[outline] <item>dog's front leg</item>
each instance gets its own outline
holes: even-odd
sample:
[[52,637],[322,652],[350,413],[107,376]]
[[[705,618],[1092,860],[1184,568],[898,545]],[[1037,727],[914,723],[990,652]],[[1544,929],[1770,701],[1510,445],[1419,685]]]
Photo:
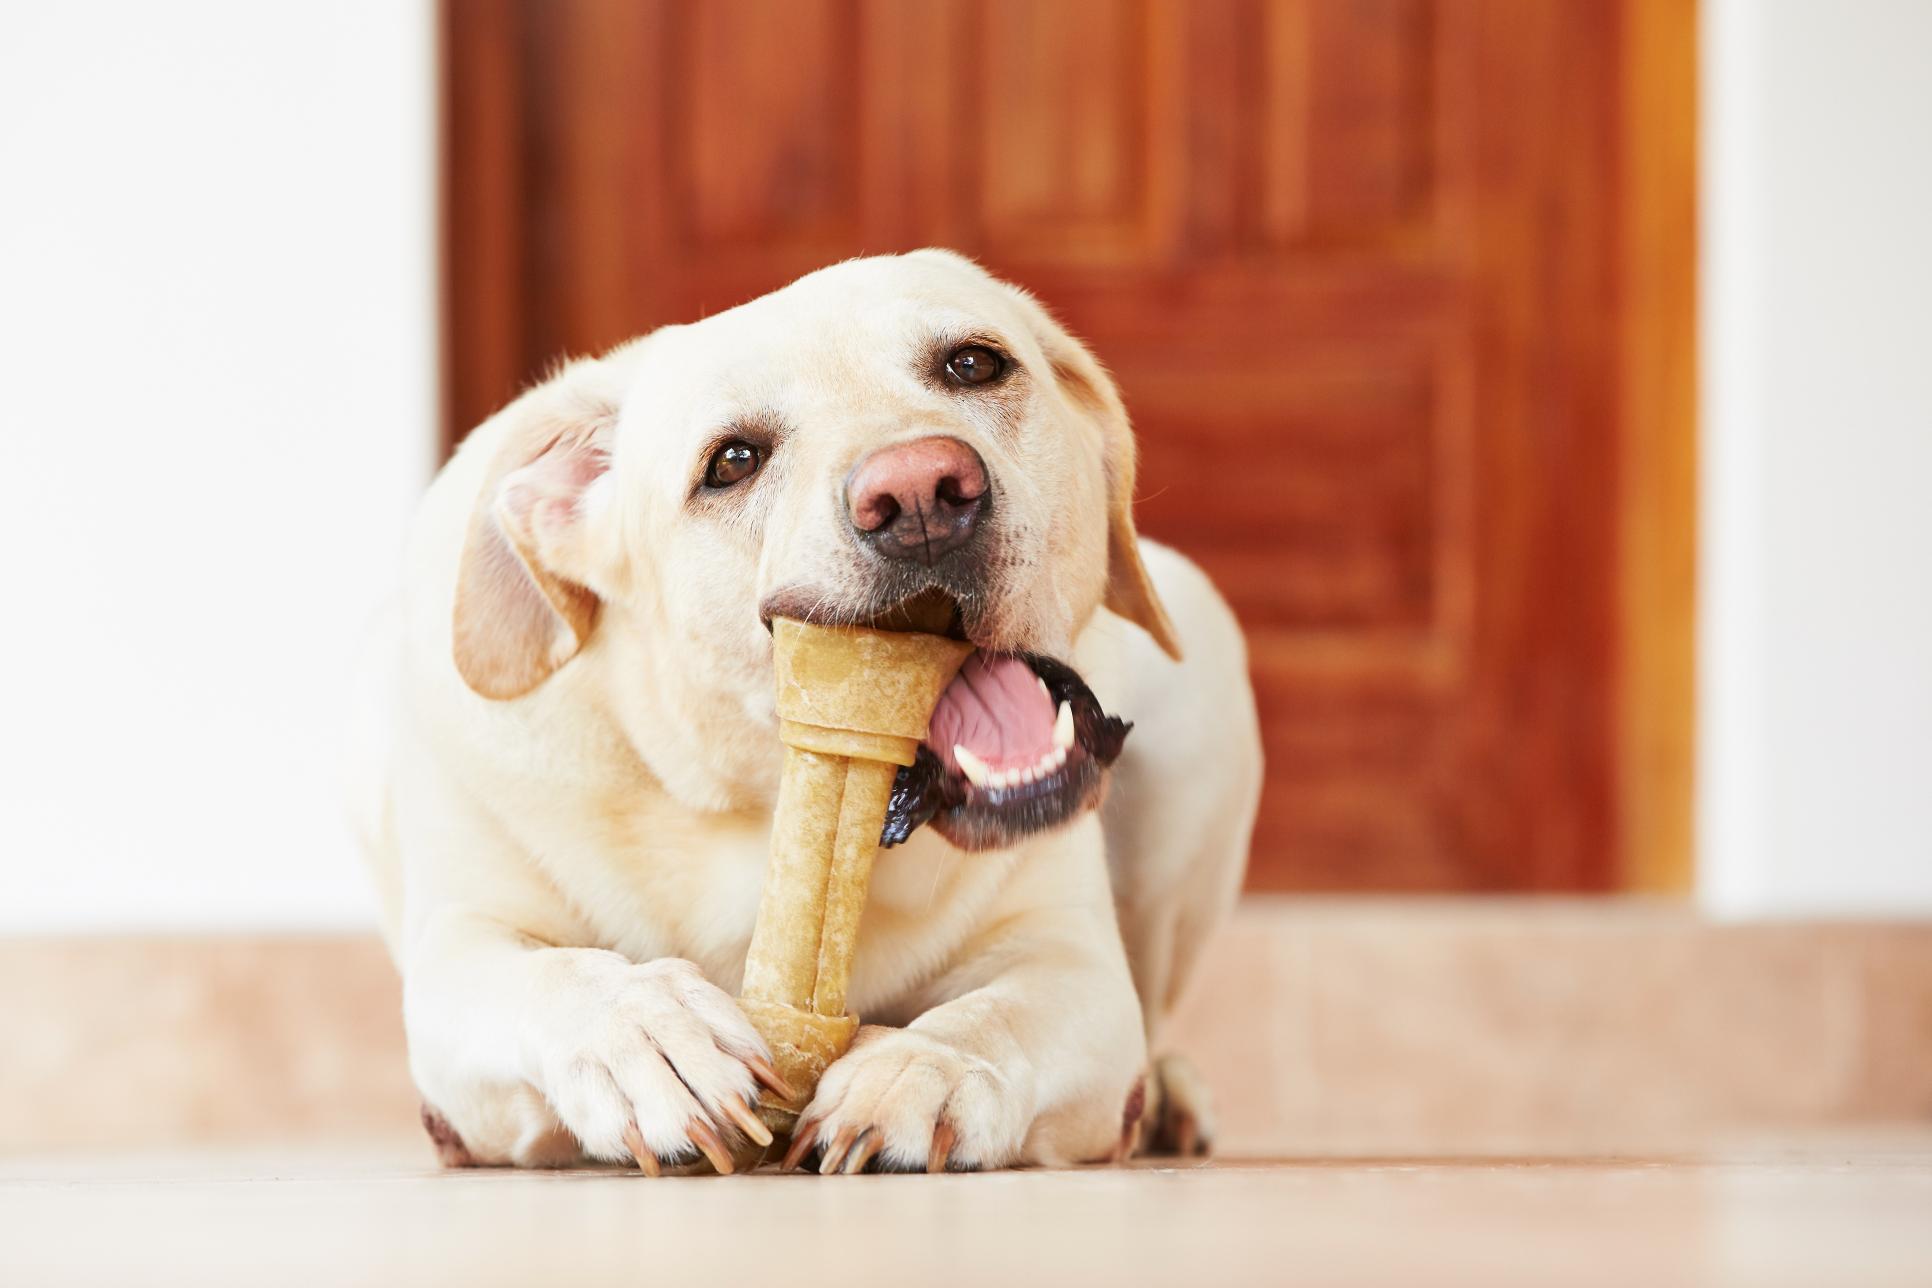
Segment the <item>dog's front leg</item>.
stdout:
[[1122,1139],[1124,1113],[1146,1062],[1145,1040],[1102,863],[1098,828],[1089,817],[1058,838],[1048,854],[1024,857],[996,912],[943,974],[918,994],[919,1015],[905,1028],[862,1027],[851,1050],[829,1069],[801,1122],[787,1163],[816,1156],[820,1171],[903,1170],[981,1169],[1017,1165],[1063,1165],[1114,1157]]
[[758,1081],[777,1086],[766,1047],[729,996],[707,981],[692,962],[668,958],[637,963],[613,951],[544,945],[496,920],[452,907],[430,918],[405,964],[405,1016],[413,1074],[430,1107],[443,1118],[469,1162],[556,1166],[582,1156],[611,1161],[634,1160],[646,1170],[702,1152],[728,1171],[728,1141],[733,1130],[770,1140],[748,1108]]

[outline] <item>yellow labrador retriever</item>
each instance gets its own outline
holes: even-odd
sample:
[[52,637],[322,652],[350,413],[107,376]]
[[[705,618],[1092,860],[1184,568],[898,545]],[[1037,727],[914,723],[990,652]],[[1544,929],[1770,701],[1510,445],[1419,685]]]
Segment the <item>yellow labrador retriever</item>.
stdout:
[[544,1166],[590,1159],[675,1164],[729,1139],[769,1070],[768,1053],[733,1002],[756,912],[779,768],[768,623],[777,614],[830,623],[870,622],[911,597],[943,595],[977,652],[941,700],[918,764],[905,772],[866,910],[850,997],[868,1023],[807,1108],[791,1159],[831,1170],[1058,1165],[1205,1138],[1205,1102],[1175,1064],[1149,1065],[1149,1043],[1238,887],[1260,784],[1260,751],[1242,641],[1233,617],[1199,570],[1135,535],[1135,451],[1127,418],[1107,374],[1032,298],[949,252],[847,261],[696,325],[668,327],[562,370],[474,431],[428,492],[414,527],[401,608],[380,641],[357,809],[404,987],[410,1060],[431,1133],[448,1162]]

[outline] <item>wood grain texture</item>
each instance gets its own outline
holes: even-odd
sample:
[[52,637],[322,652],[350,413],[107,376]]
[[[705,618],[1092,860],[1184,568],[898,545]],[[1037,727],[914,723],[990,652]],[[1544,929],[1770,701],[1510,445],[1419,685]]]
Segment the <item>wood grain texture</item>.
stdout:
[[523,260],[530,184],[523,171],[526,104],[523,67],[525,36],[520,0],[449,0],[440,27],[442,66],[441,175],[444,404],[447,427],[447,446],[510,399],[528,377],[531,346],[525,331],[527,271]]
[[723,309],[843,256],[951,244],[1040,294],[1115,372],[1144,442],[1142,526],[1208,567],[1247,626],[1270,761],[1250,881],[1256,887],[1331,890],[1590,890],[1681,885],[1687,832],[1691,321],[1686,236],[1694,175],[1682,118],[1694,92],[1689,6],[1666,0],[1053,0],[825,0],[785,6],[755,0],[446,0],[451,441],[559,356]]

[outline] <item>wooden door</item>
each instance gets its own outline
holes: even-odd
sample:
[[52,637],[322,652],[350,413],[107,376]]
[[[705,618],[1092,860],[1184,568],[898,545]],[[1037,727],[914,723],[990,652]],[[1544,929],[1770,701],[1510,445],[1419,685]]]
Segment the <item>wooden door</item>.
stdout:
[[1250,878],[1254,887],[1335,890],[1590,890],[1679,879],[1687,826],[1691,9],[1656,0],[450,0],[445,10],[449,411],[458,435],[558,357],[730,306],[840,257],[936,244],[957,247],[1040,294],[1115,372],[1143,438],[1143,530],[1183,548],[1212,572],[1247,626],[1266,733],[1269,774]]

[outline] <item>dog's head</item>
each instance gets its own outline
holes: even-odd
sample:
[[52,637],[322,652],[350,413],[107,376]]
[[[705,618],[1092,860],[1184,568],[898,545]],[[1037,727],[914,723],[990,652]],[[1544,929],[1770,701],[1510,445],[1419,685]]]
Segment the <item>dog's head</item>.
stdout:
[[1063,659],[1100,604],[1137,623],[1172,654],[1175,639],[1139,559],[1133,522],[1134,448],[1127,417],[1105,371],[1030,296],[946,251],[840,263],[699,324],[665,328],[594,361],[574,364],[506,410],[462,557],[454,610],[455,664],[470,688],[491,699],[519,698],[575,657],[602,669],[604,690],[651,769],[694,805],[742,806],[741,785],[768,783],[773,746],[769,621],[779,615],[823,623],[889,624],[918,613],[926,629],[951,630],[979,647],[941,702],[919,765],[900,782],[952,841],[978,849],[1061,821],[1093,802],[1126,728],[1106,715]]

